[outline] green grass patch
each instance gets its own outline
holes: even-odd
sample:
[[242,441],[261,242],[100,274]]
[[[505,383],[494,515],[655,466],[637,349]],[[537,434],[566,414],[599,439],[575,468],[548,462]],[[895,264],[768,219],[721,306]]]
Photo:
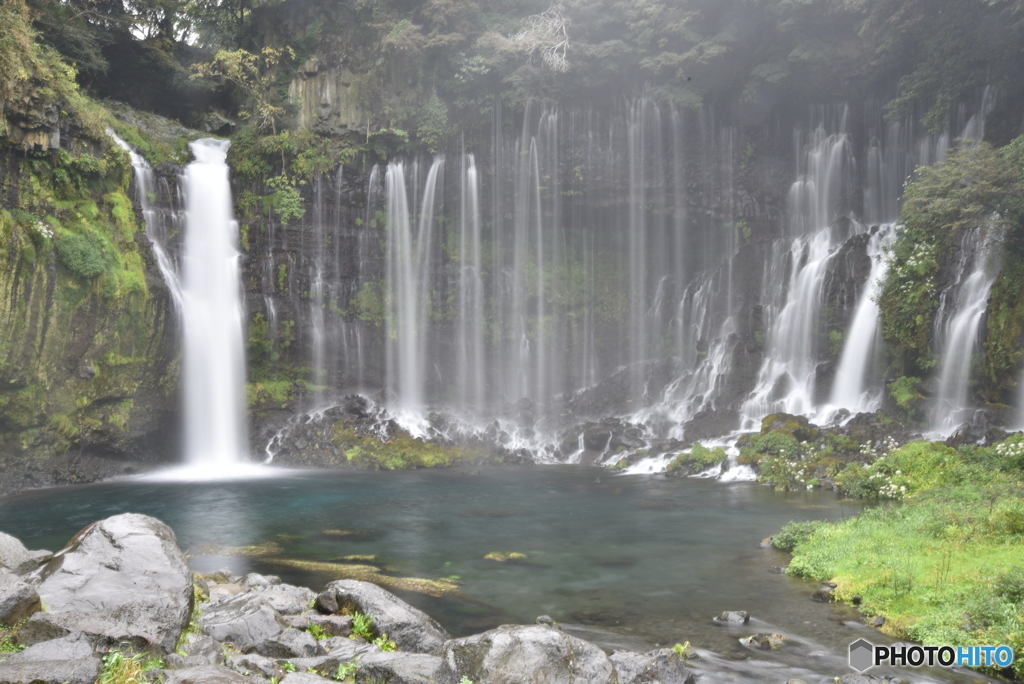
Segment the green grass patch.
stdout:
[[[884,631],[928,645],[964,645],[1007,644],[1024,653],[1024,488],[1020,466],[1024,456],[1024,438],[1016,436],[993,448],[971,447],[958,451],[938,443],[912,442],[879,458],[870,466],[850,466],[840,477],[854,494],[884,496],[895,486],[904,503],[888,503],[865,510],[861,515],[838,523],[791,523],[775,536],[774,545],[794,553],[788,574],[835,582],[837,599],[847,601],[860,595],[862,610],[869,615],[880,614],[886,616]],[[1024,660],[1014,663],[1015,677],[1024,676]]]

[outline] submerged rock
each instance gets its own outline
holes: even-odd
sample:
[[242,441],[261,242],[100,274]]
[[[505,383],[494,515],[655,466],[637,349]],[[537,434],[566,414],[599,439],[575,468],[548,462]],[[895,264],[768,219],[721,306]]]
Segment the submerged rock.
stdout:
[[180,636],[187,625],[193,608],[192,574],[170,528],[155,518],[129,513],[111,517],[86,527],[49,561],[30,576],[47,611],[35,614],[18,634],[18,642],[29,645],[76,632],[87,634],[95,645],[110,646],[128,642],[143,648],[153,645],[167,653],[173,652]]
[[443,661],[436,678],[442,682],[458,682],[461,676],[476,682],[486,682],[490,684],[532,684],[536,682],[557,682],[567,684],[613,684],[616,680],[615,668],[607,655],[597,646],[552,628],[538,625],[524,626],[506,625],[484,633],[450,641],[443,645],[440,654]]
[[392,594],[373,584],[354,580],[339,580],[329,583],[316,599],[316,608],[325,614],[356,611],[366,614],[374,619],[371,627],[378,635],[385,634],[398,645],[401,650],[419,653],[426,653],[434,651],[450,638],[447,632],[435,621],[424,613],[402,601]]
[[745,611],[725,611],[715,619],[716,621],[728,624],[746,624],[749,620],[749,614]]

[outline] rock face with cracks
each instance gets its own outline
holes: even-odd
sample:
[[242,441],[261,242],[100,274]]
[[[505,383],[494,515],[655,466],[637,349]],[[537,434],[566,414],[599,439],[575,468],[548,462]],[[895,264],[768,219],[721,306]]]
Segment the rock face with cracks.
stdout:
[[86,527],[49,561],[29,576],[47,612],[36,613],[18,634],[19,643],[29,645],[78,632],[85,634],[95,646],[109,647],[128,642],[141,648],[153,646],[164,652],[173,652],[181,634],[187,625],[193,608],[192,574],[170,528],[155,518],[129,513],[109,518]]

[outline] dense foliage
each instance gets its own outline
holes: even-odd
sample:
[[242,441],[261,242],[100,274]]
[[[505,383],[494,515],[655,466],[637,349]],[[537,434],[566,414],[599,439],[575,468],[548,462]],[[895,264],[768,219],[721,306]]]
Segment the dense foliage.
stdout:
[[890,265],[878,300],[882,314],[882,334],[892,360],[893,374],[900,378],[889,387],[901,408],[910,409],[917,394],[912,376],[924,376],[936,363],[934,344],[935,317],[939,304],[938,293],[954,279],[965,241],[973,231],[980,231],[983,240],[995,240],[999,246],[996,252],[1011,258],[997,259],[990,266],[997,269],[1005,263],[1006,270],[994,289],[997,315],[989,321],[988,366],[993,380],[1005,380],[1014,374],[1020,360],[1018,339],[1024,322],[1019,311],[1021,284],[1019,261],[1011,257],[1021,253],[1024,241],[1024,138],[1019,138],[1000,150],[985,143],[960,145],[943,164],[921,169],[916,179],[906,187],[897,238],[889,253]]

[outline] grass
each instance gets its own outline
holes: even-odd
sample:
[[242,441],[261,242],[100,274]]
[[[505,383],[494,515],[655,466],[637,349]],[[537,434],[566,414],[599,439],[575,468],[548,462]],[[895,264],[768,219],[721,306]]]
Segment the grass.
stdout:
[[[1024,651],[1024,488],[1019,461],[1024,450],[1024,438],[1014,437],[993,448],[973,447],[955,450],[938,443],[914,442],[888,453],[857,476],[863,481],[854,488],[866,496],[886,496],[904,501],[884,503],[838,523],[788,524],[774,539],[773,544],[794,553],[788,574],[835,582],[837,600],[848,601],[859,595],[863,613],[887,617],[883,631],[928,645],[1010,645],[1018,654]],[[1018,659],[1012,670],[1016,678],[1024,677],[1024,660]],[[880,486],[863,484],[884,481]]]
[[103,668],[95,684],[149,684],[145,673],[151,670],[161,668],[165,665],[161,658],[148,654],[137,654],[130,657],[120,650],[111,650],[103,658]]
[[13,636],[24,622],[13,627],[9,627],[0,622],[0,663],[10,655],[22,651],[25,647],[14,642]]

